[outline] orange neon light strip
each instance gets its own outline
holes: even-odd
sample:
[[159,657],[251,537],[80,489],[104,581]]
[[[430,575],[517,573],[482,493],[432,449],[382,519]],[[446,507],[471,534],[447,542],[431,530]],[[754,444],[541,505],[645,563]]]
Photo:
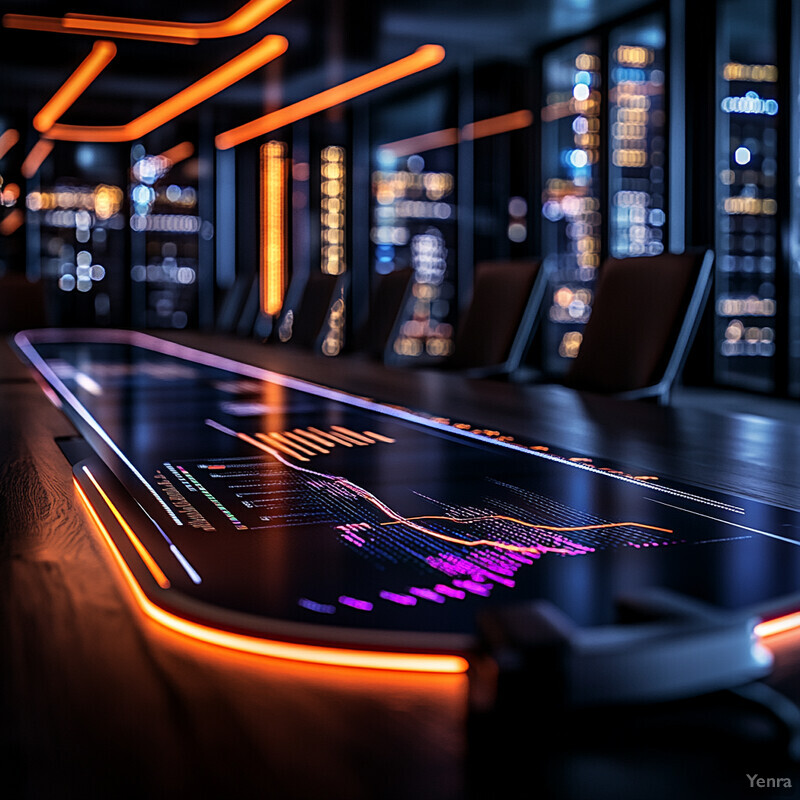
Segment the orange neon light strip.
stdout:
[[255,45],[172,97],[128,123],[120,126],[84,126],[55,124],[46,133],[47,138],[67,141],[104,142],[125,142],[140,138],[155,129],[227,88],[265,64],[283,54],[289,44],[283,36],[267,36]]
[[92,473],[85,467],[84,472],[109,508],[121,526],[158,585],[162,588],[166,589],[170,587],[170,582],[153,557],[130,527],[119,511],[99,484]]
[[17,130],[13,129],[6,129],[0,137],[0,159],[2,159],[6,154],[19,140],[19,134]]
[[226,19],[207,23],[187,23],[70,13],[61,18],[36,16],[20,14],[6,14],[3,18],[3,25],[8,28],[68,33],[82,35],[106,35],[112,37],[187,44],[196,44],[198,40],[229,37],[249,31],[287,4],[291,0],[250,0]]
[[420,47],[413,54],[281,109],[267,114],[250,122],[219,134],[214,141],[218,149],[227,149],[295,122],[299,120],[347,101],[395,81],[436,65],[444,59],[445,51],[440,45],[428,44]]
[[113,43],[105,41],[97,41],[94,45],[90,53],[33,119],[33,127],[40,132],[47,132],[53,125],[97,77],[115,56],[117,49]]
[[146,616],[174,632],[224,648],[283,659],[328,665],[417,672],[460,674],[468,669],[467,661],[459,656],[350,650],[283,642],[244,635],[213,628],[182,618],[157,606],[144,593],[88,498],[75,479],[75,486],[111,553],[138,606]]
[[260,302],[262,313],[272,316],[277,315],[281,309],[284,301],[286,282],[286,190],[287,177],[286,146],[283,142],[271,141],[260,147]]
[[460,141],[459,128],[449,128],[420,135],[379,146],[381,150],[390,151],[398,157],[409,155],[456,144]]
[[461,128],[449,128],[431,132],[385,144],[380,146],[381,150],[391,151],[398,158],[456,144],[462,141],[470,141],[530,127],[533,122],[533,115],[531,111],[524,109],[518,111],[470,123]]
[[506,114],[467,124],[461,130],[462,140],[472,140],[497,135],[503,133],[526,128],[533,124],[533,113],[527,109]]
[[24,213],[19,209],[13,209],[0,223],[0,235],[9,236],[21,227],[24,221]]
[[176,145],[161,153],[159,157],[167,160],[173,165],[189,158],[194,154],[194,145],[190,142],[186,141]]
[[[76,22],[74,27],[67,28],[65,24],[66,18],[59,18],[18,14],[5,14],[3,18],[3,26],[7,28],[56,33],[67,33],[81,35],[97,35],[97,31],[88,28],[80,27],[80,23]],[[180,36],[172,36],[167,33],[149,34],[136,34],[130,33],[126,35],[121,32],[104,34],[116,38],[125,38],[145,40],[154,42],[193,45],[198,43],[197,38],[184,35]]]
[[754,631],[756,635],[763,638],[796,629],[800,627],[800,611],[794,613],[763,621],[755,626]]
[[28,180],[33,177],[52,150],[54,146],[53,142],[46,139],[39,139],[28,154],[22,164],[20,170],[23,176]]

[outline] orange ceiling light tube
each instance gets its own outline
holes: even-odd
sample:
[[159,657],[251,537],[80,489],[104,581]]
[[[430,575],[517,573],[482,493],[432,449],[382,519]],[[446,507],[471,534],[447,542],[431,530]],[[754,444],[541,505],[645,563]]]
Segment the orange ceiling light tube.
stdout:
[[184,141],[166,150],[160,154],[160,157],[165,159],[173,165],[189,158],[194,154],[194,145],[188,141]]
[[54,143],[46,139],[39,139],[31,149],[22,164],[20,170],[23,176],[27,179],[32,178],[53,149]]
[[214,141],[218,149],[227,149],[295,122],[299,120],[347,101],[395,81],[439,64],[445,58],[445,49],[438,45],[428,44],[420,47],[412,54],[387,65],[276,111],[269,113],[250,122],[219,134]]
[[265,64],[280,56],[287,50],[288,42],[284,37],[272,35],[265,37],[258,43],[185,89],[125,125],[115,126],[81,126],[56,123],[45,134],[47,138],[65,141],[96,142],[127,142],[141,137],[232,85]]
[[291,0],[249,0],[241,8],[225,19],[206,23],[187,23],[70,13],[61,18],[14,14],[6,14],[3,18],[3,25],[8,28],[88,35],[103,35],[111,37],[186,44],[195,44],[202,39],[212,39],[229,37],[250,31],[289,2]]
[[381,145],[380,150],[389,151],[398,158],[456,144],[462,141],[471,141],[529,127],[533,122],[533,115],[531,111],[523,109],[518,111],[466,124],[463,128],[448,128]]
[[96,41],[90,53],[79,66],[36,115],[33,120],[33,125],[36,130],[43,133],[49,130],[53,125],[97,77],[115,56],[117,49],[113,43],[106,41]]
[[98,529],[138,607],[148,618],[176,633],[223,648],[276,658],[326,665],[426,673],[461,674],[468,669],[468,662],[460,656],[394,652],[366,651],[309,645],[265,639],[214,628],[183,618],[156,605],[143,591],[94,507],[77,480],[73,478],[75,488]]
[[260,298],[261,310],[266,314],[272,316],[279,314],[283,304],[286,287],[286,192],[287,177],[286,146],[283,142],[272,141],[260,146],[260,206],[259,210],[260,224]]
[[521,110],[506,114],[470,123],[464,126],[461,131],[462,139],[468,141],[500,134],[529,127],[533,122],[533,113],[529,110]]
[[19,134],[17,130],[13,129],[6,129],[0,136],[0,159],[2,159],[7,153],[19,140]]
[[24,213],[18,209],[13,209],[0,223],[0,235],[9,236],[21,227],[24,221]]
[[398,158],[456,144],[460,142],[460,133],[458,128],[448,128],[423,134],[379,146],[381,151],[389,151]]

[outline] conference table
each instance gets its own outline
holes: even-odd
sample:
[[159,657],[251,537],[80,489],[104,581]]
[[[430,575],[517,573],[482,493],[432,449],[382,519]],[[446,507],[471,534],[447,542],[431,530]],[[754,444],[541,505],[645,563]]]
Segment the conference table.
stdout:
[[[273,798],[515,797],[521,781],[530,797],[750,797],[764,785],[789,797],[800,776],[792,757],[794,706],[800,699],[800,634],[788,629],[764,640],[775,658],[766,680],[742,694],[716,691],[702,698],[564,712],[554,701],[548,675],[534,677],[499,708],[483,695],[479,660],[468,671],[383,669],[274,657],[184,635],[142,612],[73,475],[73,465],[91,449],[46,381],[7,339],[0,348],[0,505],[3,687],[1,717],[11,796],[238,796],[246,791]],[[664,407],[575,392],[563,387],[470,379],[436,370],[393,369],[359,358],[328,359],[284,347],[198,332],[153,332],[183,353],[195,352],[284,377],[292,392],[307,383],[331,398],[341,392],[361,403],[359,413],[384,406],[400,417],[383,428],[315,428],[323,440],[373,446],[370,453],[395,446],[391,426],[419,418],[439,436],[492,439],[492,446],[524,446],[593,481],[601,469],[622,483],[656,481],[705,496],[775,510],[781,532],[762,546],[783,566],[773,573],[791,589],[795,574],[791,542],[800,486],[800,424],[753,415],[716,413],[714,409]],[[761,552],[744,550],[724,562],[711,582],[749,588],[748,566]],[[422,607],[433,591],[420,585],[415,596],[372,588],[394,604],[384,618],[390,628],[406,603]],[[212,422],[213,433],[240,446],[243,434],[232,423]],[[266,453],[284,461],[300,455],[283,439],[272,439]],[[641,547],[668,542],[628,532],[632,558],[643,558]],[[452,582],[438,592],[485,591],[475,581]],[[351,548],[362,547],[358,528],[342,526]],[[299,614],[329,613],[327,604],[308,601]],[[413,530],[420,535],[438,531],[431,514]],[[590,547],[579,537],[566,546],[574,556]],[[428,630],[424,655],[441,656]],[[410,516],[388,520],[411,526]],[[359,499],[379,502],[365,490]],[[135,418],[136,401],[125,413]]]

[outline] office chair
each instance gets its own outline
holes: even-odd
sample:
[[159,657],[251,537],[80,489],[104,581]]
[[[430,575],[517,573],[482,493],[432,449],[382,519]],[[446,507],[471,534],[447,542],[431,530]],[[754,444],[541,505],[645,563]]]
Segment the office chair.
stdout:
[[458,326],[453,353],[445,368],[458,370],[470,377],[486,377],[510,374],[520,366],[534,333],[546,287],[545,275],[539,260],[489,261],[476,263],[472,299]]
[[710,291],[714,251],[696,252],[621,259],[608,258],[600,268],[591,315],[584,329],[580,349],[563,383],[575,389],[614,394],[629,399],[652,397],[664,405],[668,402],[671,391],[682,370]]
[[354,350],[375,359],[390,360],[392,354],[387,352],[387,348],[391,348],[400,323],[400,314],[405,307],[412,289],[414,270],[408,267],[381,276],[377,279],[370,304],[367,319],[354,336]]
[[240,336],[250,336],[258,313],[259,298],[258,291],[258,274],[239,274],[234,283],[227,291],[221,304],[216,323],[216,330],[225,333],[234,333]]
[[308,277],[302,292],[297,302],[284,304],[276,328],[278,341],[285,344],[319,352],[327,330],[327,325],[332,307],[336,301],[346,290],[347,275],[334,275],[313,271]]

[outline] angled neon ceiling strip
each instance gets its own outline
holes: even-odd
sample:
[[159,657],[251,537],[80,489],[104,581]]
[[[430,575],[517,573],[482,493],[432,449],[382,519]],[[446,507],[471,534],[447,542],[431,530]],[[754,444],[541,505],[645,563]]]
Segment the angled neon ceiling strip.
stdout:
[[115,126],[88,126],[68,125],[56,123],[45,134],[47,138],[65,141],[100,142],[121,142],[130,141],[141,137],[230,86],[286,51],[288,43],[284,36],[266,36],[258,43],[185,89],[125,125]]
[[438,45],[428,44],[420,47],[412,54],[406,57],[281,109],[267,114],[250,122],[219,134],[214,141],[218,149],[227,149],[344,102],[375,89],[440,63],[445,58],[445,49]]
[[470,141],[529,127],[533,122],[533,115],[531,111],[523,109],[518,111],[470,123],[461,128],[448,128],[380,145],[380,150],[389,151],[398,158],[455,144],[461,141]]
[[6,154],[19,140],[19,134],[17,130],[13,129],[7,129],[0,136],[0,159],[2,159]]
[[64,113],[96,78],[110,62],[114,58],[117,49],[113,43],[105,41],[96,41],[91,52],[44,106],[33,119],[33,127],[40,132],[46,132]]
[[70,13],[61,18],[14,14],[6,14],[3,18],[3,25],[8,28],[90,35],[104,35],[117,38],[126,38],[186,44],[195,44],[201,39],[225,38],[250,31],[289,2],[291,0],[250,0],[237,11],[223,20],[206,23],[183,23]]
[[191,157],[194,153],[194,145],[188,141],[184,141],[162,152],[159,157],[167,160],[173,165]]
[[33,177],[54,147],[54,143],[45,139],[40,138],[32,148],[24,160],[20,168],[23,177],[29,179]]

